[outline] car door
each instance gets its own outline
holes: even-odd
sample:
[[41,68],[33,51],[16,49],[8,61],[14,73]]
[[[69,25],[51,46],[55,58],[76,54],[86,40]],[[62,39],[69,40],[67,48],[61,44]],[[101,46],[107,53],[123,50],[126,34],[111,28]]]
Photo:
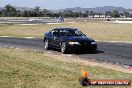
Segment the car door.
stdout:
[[55,37],[54,32],[54,28],[51,32],[52,37],[51,35],[50,39],[50,43],[54,48],[54,35]]
[[58,34],[59,34],[57,29],[54,29],[51,31],[52,35],[51,40],[52,46],[56,48],[57,46],[58,48]]
[[54,44],[56,48],[60,48],[60,41],[61,43],[60,39],[61,41],[61,36],[59,36],[59,30],[56,30],[56,35],[54,37]]

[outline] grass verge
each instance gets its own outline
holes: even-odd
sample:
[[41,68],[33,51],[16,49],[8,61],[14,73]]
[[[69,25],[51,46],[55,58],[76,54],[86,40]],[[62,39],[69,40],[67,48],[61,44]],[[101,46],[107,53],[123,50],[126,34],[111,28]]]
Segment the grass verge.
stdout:
[[102,22],[98,21],[99,22],[77,22],[70,24],[71,23],[54,24],[48,24],[32,25],[21,25],[5,24],[0,24],[0,36],[6,36],[23,37],[37,37],[41,38],[43,37],[43,33],[48,31],[54,28],[63,27],[68,27],[77,28],[84,32],[85,34],[94,39],[98,40],[111,41],[111,40],[114,41],[132,41],[132,25],[130,24],[118,24],[106,22]]
[[[56,57],[52,58],[43,53],[37,52],[33,52],[28,50],[12,49],[4,48],[0,48],[0,88],[82,88],[79,83],[78,80],[78,79],[81,75],[81,71],[82,67],[89,71],[90,75],[89,79],[127,79],[131,80],[132,78],[132,74],[125,73],[117,71],[107,69],[100,67],[95,66],[91,66],[85,65],[86,64],[80,62],[76,63],[72,62],[67,62],[61,61],[55,58]],[[101,87],[95,87],[98,88],[112,88],[110,87],[102,86],[104,87],[99,86]],[[125,88],[123,87],[114,87],[117,88]],[[130,87],[124,87],[127,88],[132,88]],[[91,88],[95,88],[93,87],[88,87]]]

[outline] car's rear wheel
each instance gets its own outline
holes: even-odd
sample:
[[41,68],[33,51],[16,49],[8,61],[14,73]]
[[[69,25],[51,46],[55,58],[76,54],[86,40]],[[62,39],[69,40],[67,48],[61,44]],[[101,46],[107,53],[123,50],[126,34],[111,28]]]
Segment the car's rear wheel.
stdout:
[[49,40],[47,38],[45,41],[44,47],[47,51],[48,50],[52,47],[49,45]]
[[67,54],[68,52],[68,50],[65,42],[64,41],[61,45],[61,51],[63,54]]

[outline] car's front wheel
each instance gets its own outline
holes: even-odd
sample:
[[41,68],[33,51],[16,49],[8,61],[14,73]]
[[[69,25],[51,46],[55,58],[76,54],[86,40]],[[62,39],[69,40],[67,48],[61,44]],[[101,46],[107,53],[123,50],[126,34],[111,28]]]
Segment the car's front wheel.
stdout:
[[67,54],[68,52],[68,50],[65,42],[64,41],[61,45],[61,51],[63,54]]
[[48,50],[51,48],[49,44],[49,40],[47,38],[45,41],[44,47],[47,51]]
[[97,53],[97,50],[96,49],[92,49],[92,53],[95,54]]

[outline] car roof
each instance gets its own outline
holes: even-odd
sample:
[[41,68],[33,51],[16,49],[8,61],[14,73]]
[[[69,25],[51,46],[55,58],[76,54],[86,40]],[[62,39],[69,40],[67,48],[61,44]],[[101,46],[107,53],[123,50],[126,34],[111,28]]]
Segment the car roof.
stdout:
[[73,28],[54,28],[57,30],[77,30],[79,29]]

